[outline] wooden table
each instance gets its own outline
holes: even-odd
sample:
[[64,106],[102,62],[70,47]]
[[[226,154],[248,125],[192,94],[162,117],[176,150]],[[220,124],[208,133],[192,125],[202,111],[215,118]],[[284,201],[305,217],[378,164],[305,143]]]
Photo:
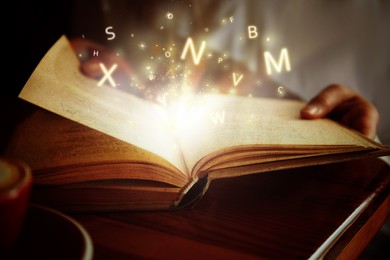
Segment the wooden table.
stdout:
[[[202,199],[194,207],[173,211],[129,212],[84,213],[67,213],[82,224],[89,233],[93,241],[94,251],[94,259],[132,259],[137,258],[160,259],[202,259],[309,258],[323,257],[328,258],[350,258],[357,257],[386,220],[390,206],[390,166],[377,158],[366,159],[323,166],[310,167],[213,181],[209,189]],[[8,126],[1,129],[2,138],[1,143],[4,147],[13,125],[17,122],[17,118],[3,111],[2,116]],[[8,111],[20,110],[21,104],[11,106],[7,103]]]
[[353,258],[359,255],[384,222],[389,211],[390,201],[390,167],[378,159],[369,159],[345,163],[299,169],[214,181],[206,194],[194,207],[177,211],[76,214],[71,215],[87,229],[93,239],[95,259],[127,259],[136,258],[169,259],[173,257],[181,259],[211,259],[298,258],[339,257]]

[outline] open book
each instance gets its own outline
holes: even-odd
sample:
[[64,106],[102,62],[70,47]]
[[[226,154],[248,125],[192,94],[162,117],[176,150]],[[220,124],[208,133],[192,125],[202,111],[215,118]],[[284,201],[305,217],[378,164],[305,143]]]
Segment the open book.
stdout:
[[65,210],[132,210],[165,209],[185,206],[200,198],[213,179],[224,178],[272,171],[390,154],[390,149],[328,119],[310,120],[299,119],[300,109],[305,105],[301,101],[216,94],[183,97],[173,106],[167,108],[111,87],[97,87],[97,81],[83,76],[79,71],[79,62],[66,37],[62,36],[45,55],[25,85],[19,97],[35,105],[38,109],[18,126],[9,144],[7,153],[26,162],[31,166],[34,176],[33,198],[41,203]]

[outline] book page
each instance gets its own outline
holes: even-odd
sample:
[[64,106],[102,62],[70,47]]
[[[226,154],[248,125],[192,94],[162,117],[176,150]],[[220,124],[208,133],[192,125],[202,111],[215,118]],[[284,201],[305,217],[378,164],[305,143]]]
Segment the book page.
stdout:
[[347,146],[378,147],[375,144],[355,132],[351,131],[328,119],[306,120],[300,118],[300,110],[305,105],[302,101],[262,98],[256,98],[228,95],[206,95],[192,99],[182,111],[187,111],[185,116],[177,119],[183,127],[177,131],[181,147],[188,167],[192,169],[197,162],[211,153],[224,149],[228,152],[235,146],[255,145],[272,146],[278,147],[303,145],[318,146],[334,145]]
[[118,179],[155,181],[172,184],[181,187],[188,182],[188,178],[184,175],[173,165],[161,157],[140,148],[78,123],[43,109],[36,107],[32,113],[17,126],[5,152],[9,156],[17,158],[27,163],[34,172],[34,180],[36,184],[47,184],[51,185],[70,184],[85,181]]
[[169,122],[166,113],[162,107],[122,91],[117,90],[110,86],[99,86],[97,81],[83,76],[79,70],[79,62],[71,46],[66,37],[62,36],[47,53],[36,68],[21,92],[19,97],[43,108],[79,123],[159,155],[174,165],[184,173],[187,171],[175,139],[170,131]]

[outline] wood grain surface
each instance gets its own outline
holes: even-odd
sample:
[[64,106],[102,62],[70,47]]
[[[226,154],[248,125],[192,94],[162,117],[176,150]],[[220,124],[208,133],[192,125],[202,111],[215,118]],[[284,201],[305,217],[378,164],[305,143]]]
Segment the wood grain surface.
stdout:
[[330,245],[320,256],[327,258],[358,256],[379,229],[385,220],[389,211],[390,175],[389,166],[378,159],[366,159],[352,162],[284,171],[213,181],[209,190],[199,202],[191,208],[172,211],[142,212],[122,212],[83,214],[72,215],[86,227],[94,241],[96,259],[150,258],[155,259],[177,258],[198,259],[202,257],[224,259],[237,259],[266,258],[270,259],[289,258],[310,258],[345,221],[358,207],[370,197],[369,202],[349,225],[337,237],[330,240]]

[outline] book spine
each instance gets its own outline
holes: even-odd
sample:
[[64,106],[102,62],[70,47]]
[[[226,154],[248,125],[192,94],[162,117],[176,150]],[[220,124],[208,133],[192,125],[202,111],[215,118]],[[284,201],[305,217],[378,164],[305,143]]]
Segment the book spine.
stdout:
[[189,207],[193,205],[203,197],[209,186],[210,181],[209,180],[208,176],[207,175],[198,179],[194,179],[184,190],[182,194],[179,199],[174,203],[173,208],[176,209],[187,207]]

